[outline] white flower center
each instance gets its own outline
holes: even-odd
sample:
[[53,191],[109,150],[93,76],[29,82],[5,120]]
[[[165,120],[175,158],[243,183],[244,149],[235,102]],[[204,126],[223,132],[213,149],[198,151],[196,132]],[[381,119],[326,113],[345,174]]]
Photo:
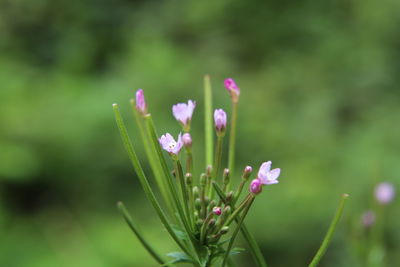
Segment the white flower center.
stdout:
[[174,141],[171,141],[168,145],[169,148],[171,149],[176,148],[174,147],[178,144]]

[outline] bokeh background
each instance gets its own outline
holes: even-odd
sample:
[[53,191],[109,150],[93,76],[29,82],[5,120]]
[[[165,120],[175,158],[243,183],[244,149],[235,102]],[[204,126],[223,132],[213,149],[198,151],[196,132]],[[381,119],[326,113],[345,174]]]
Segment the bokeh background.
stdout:
[[[366,257],[372,258],[370,266],[395,266],[400,264],[399,200],[384,207],[384,217],[377,218],[384,227],[379,243],[368,253],[368,229],[363,228],[359,217],[365,210],[378,209],[373,197],[374,186],[381,181],[389,181],[399,186],[400,166],[400,37],[398,33],[400,2],[391,0],[377,1],[340,0],[336,1],[238,1],[151,1],[0,0],[0,266],[157,266],[125,225],[115,206],[118,200],[124,201],[149,240],[162,254],[176,250],[144,196],[130,165],[114,122],[111,103],[119,103],[139,151],[143,155],[129,107],[129,101],[137,88],[143,88],[159,131],[179,133],[179,126],[172,117],[171,105],[191,99],[198,101],[192,125],[197,172],[203,167],[203,111],[202,78],[207,73],[211,75],[214,92],[214,106],[230,110],[230,100],[222,82],[225,77],[234,77],[242,91],[240,99],[237,156],[237,174],[247,163],[256,168],[266,159],[282,169],[281,184],[266,188],[258,198],[246,222],[256,237],[270,266],[305,266],[315,253],[334,213],[340,194],[345,192],[351,195],[343,218],[321,266],[366,266]],[[238,265],[250,266],[252,257],[246,252],[234,258]]]

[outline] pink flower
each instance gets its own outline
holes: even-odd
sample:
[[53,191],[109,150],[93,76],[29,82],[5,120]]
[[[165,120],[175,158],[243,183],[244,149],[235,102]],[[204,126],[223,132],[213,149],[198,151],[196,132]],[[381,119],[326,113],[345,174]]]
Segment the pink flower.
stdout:
[[374,224],[376,219],[375,213],[373,211],[369,210],[370,211],[366,211],[362,214],[361,219],[363,226],[367,228]]
[[224,80],[224,85],[228,91],[229,91],[231,95],[232,101],[237,102],[240,94],[240,89],[232,78],[228,78]]
[[252,180],[251,184],[250,185],[250,192],[256,195],[257,194],[259,194],[262,190],[262,185],[263,185],[260,180],[256,178],[257,179]]
[[196,102],[189,100],[187,104],[185,103],[179,103],[175,105],[173,105],[172,110],[174,116],[183,126],[187,131],[189,127],[190,129],[190,123],[192,116],[194,110],[196,105]]
[[136,93],[136,109],[141,113],[144,115],[147,114],[147,105],[145,101],[144,94],[142,89],[138,89]]
[[393,185],[393,184],[387,182],[383,182],[379,184],[378,184],[375,189],[375,196],[378,202],[382,204],[386,204],[390,203],[393,199],[395,195],[395,189]]
[[213,213],[218,216],[220,216],[222,212],[221,207],[214,207],[213,209]]
[[174,155],[178,155],[183,145],[181,134],[179,134],[177,142],[169,133],[166,133],[164,136],[163,134],[159,140],[160,144],[164,150],[165,150],[169,153]]
[[215,127],[218,133],[219,132],[224,132],[224,131],[226,127],[227,120],[227,116],[223,109],[216,109],[214,113],[214,117]]
[[280,174],[280,170],[279,168],[273,169],[271,171],[271,168],[272,162],[270,161],[266,162],[264,162],[261,166],[258,173],[257,179],[259,179],[262,184],[268,185],[275,184],[279,183],[279,181],[277,180]]

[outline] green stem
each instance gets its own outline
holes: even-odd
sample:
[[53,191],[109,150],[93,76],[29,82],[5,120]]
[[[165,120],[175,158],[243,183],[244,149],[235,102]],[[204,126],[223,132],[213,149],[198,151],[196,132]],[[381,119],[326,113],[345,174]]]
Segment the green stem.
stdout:
[[147,242],[141,234],[137,227],[133,221],[129,213],[122,202],[118,202],[117,205],[119,210],[123,216],[126,222],[130,228],[136,236],[142,245],[148,252],[158,263],[162,265],[166,263],[165,262],[154,250]]
[[[211,180],[212,178],[215,182],[217,179],[217,177],[218,175],[221,162],[222,154],[223,140],[223,136],[218,136],[217,139],[217,143],[215,153],[214,164],[212,169]],[[210,196],[210,199],[213,199],[214,195],[214,191],[213,191],[210,186],[210,190],[208,195]]]
[[186,202],[179,201],[178,192],[176,187],[175,182],[167,165],[165,158],[162,153],[160,145],[158,140],[157,135],[152,118],[150,114],[145,116],[148,134],[151,138],[152,143],[155,150],[156,150],[159,162],[160,162],[167,179],[167,184],[171,193],[174,202],[180,218],[185,229],[188,235],[193,239],[193,235],[190,230],[189,223],[186,219],[182,205]]
[[246,198],[234,211],[231,215],[227,220],[225,224],[227,226],[229,226],[232,222],[246,206],[247,203],[249,199],[254,198],[254,196],[253,194],[249,194]]
[[204,80],[204,90],[205,108],[204,117],[205,125],[204,130],[205,128],[205,157],[206,165],[211,165],[213,161],[213,132],[212,111],[212,91],[211,86],[210,79],[209,75],[205,75]]
[[[169,211],[170,211],[171,217],[175,217],[175,213],[173,207],[173,202],[172,198],[171,191],[167,190],[167,182],[166,175],[163,171],[162,167],[159,160],[157,160],[157,156],[156,151],[152,146],[151,141],[151,136],[147,134],[147,133],[144,127],[143,121],[144,119],[142,114],[138,112],[135,106],[135,101],[131,98],[131,104],[134,115],[142,138],[146,154],[150,164],[154,176],[159,189]],[[150,114],[147,116],[151,116]]]
[[[254,237],[248,230],[245,224],[243,223],[242,222],[241,228],[241,232],[244,238],[247,242],[249,246],[250,250],[251,253],[258,267],[267,267],[267,265],[260,248],[257,243]],[[240,222],[239,221],[239,218],[235,218],[236,223]]]
[[233,234],[229,242],[224,258],[223,262],[221,266],[224,267],[226,263],[230,253],[230,251],[232,247],[236,237],[239,231],[248,212],[255,198],[255,196],[254,195],[250,195],[250,196],[246,202],[246,206],[241,217]]
[[193,168],[193,158],[191,149],[187,148],[185,149],[186,153],[186,173],[191,173]]
[[[243,222],[241,229],[242,234],[249,246],[251,253],[252,254],[255,261],[259,267],[267,267],[267,265],[263,256],[261,250],[256,241],[254,237],[248,230],[245,224]],[[214,181],[213,185],[221,200],[226,204],[226,196],[224,192],[219,187]],[[239,220],[239,216],[235,218],[237,224]],[[232,203],[231,208],[234,208],[234,205]]]
[[[232,102],[232,112],[230,129],[229,146],[228,165],[228,167],[231,173],[232,178],[234,174],[235,149],[236,137],[236,130],[237,114],[237,110],[238,102]],[[229,186],[228,184],[228,188],[229,190]]]
[[184,207],[184,211],[186,216],[186,221],[191,221],[191,215],[189,211],[189,204],[188,202],[189,198],[187,192],[186,184],[185,182],[185,178],[183,175],[182,167],[179,160],[173,160],[174,164],[174,169],[180,184],[182,201]]
[[118,105],[113,103],[113,108],[115,115],[116,120],[124,146],[127,152],[132,164],[141,184],[146,195],[159,217],[162,223],[170,235],[182,250],[188,255],[194,259],[197,259],[193,254],[181,241],[177,236],[174,231],[161,207],[156,198],[145,175],[143,170],[138,159],[135,151],[126,129],[125,125],[119,111]]
[[312,267],[313,267],[317,266],[322,257],[326,251],[331,241],[334,232],[343,212],[344,207],[346,199],[350,196],[347,194],[342,194],[340,202],[338,208],[324,239],[319,249],[309,265],[307,266]]
[[200,233],[200,240],[201,244],[205,245],[205,240],[207,231],[207,227],[209,223],[213,216],[213,214],[211,211],[207,216],[202,225]]

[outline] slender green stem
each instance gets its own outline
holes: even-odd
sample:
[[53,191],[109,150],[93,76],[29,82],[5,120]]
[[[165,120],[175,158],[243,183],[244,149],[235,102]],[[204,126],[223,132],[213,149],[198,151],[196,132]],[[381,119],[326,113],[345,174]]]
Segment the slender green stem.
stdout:
[[113,108],[115,115],[116,120],[123,142],[125,148],[131,161],[131,162],[146,195],[159,217],[162,223],[170,235],[182,250],[188,255],[194,259],[197,259],[193,254],[181,241],[177,236],[174,231],[161,207],[156,198],[145,175],[143,170],[138,159],[135,151],[126,129],[125,125],[119,111],[118,105],[113,103]]
[[253,195],[249,195],[251,196],[247,199],[245,208],[242,215],[232,236],[229,242],[224,258],[223,262],[221,266],[224,267],[226,263],[230,253],[230,251],[232,247],[236,237],[239,231],[248,212],[255,198],[255,196]]
[[186,153],[186,173],[191,173],[193,168],[193,158],[191,148],[187,148],[185,149]]
[[326,251],[331,241],[334,232],[343,212],[344,207],[346,199],[350,196],[347,194],[342,194],[340,202],[334,217],[321,245],[319,249],[309,265],[307,266],[312,267],[313,267],[317,266],[322,257]]
[[205,109],[205,113],[204,111],[205,119],[205,128],[204,126],[205,132],[205,159],[206,165],[211,165],[213,162],[213,133],[212,112],[212,91],[211,86],[210,79],[209,75],[205,75],[204,80],[204,87]]
[[154,250],[148,243],[144,238],[133,221],[129,213],[122,202],[118,202],[117,204],[118,208],[125,220],[128,225],[132,231],[136,236],[140,242],[143,246],[148,252],[158,263],[162,265],[166,263],[165,262]]
[[[243,222],[242,224],[241,231],[243,236],[247,242],[254,259],[257,264],[257,266],[262,267],[267,267],[267,265],[260,248],[254,237],[248,230],[245,224]],[[214,181],[213,185],[221,200],[225,203],[226,203],[226,196],[224,192],[219,187]],[[240,219],[238,215],[235,219],[236,223],[238,223]],[[232,203],[231,207],[234,208],[234,206]]]
[[[212,169],[211,180],[212,178],[215,182],[217,179],[217,177],[219,173],[219,169],[221,164],[222,154],[223,140],[223,136],[218,136],[217,139],[217,143],[215,151],[214,164]],[[210,186],[210,190],[208,193],[208,194],[211,200],[214,196],[214,192]]]
[[[238,102],[232,102],[232,112],[230,129],[229,144],[228,166],[228,167],[231,173],[232,178],[234,174],[234,172],[235,154],[236,134],[237,113]],[[228,188],[229,190],[229,186],[228,184]]]
[[232,201],[232,205],[235,205],[241,194],[244,186],[247,182],[248,181],[244,179],[243,178],[241,182],[238,187],[238,188],[235,193],[234,196],[233,200]]
[[187,220],[182,206],[184,203],[179,200],[178,193],[175,182],[167,165],[165,158],[162,153],[157,136],[157,135],[152,118],[150,114],[145,117],[147,128],[148,133],[151,138],[152,143],[155,150],[156,150],[159,162],[160,162],[167,179],[167,183],[176,207],[180,218],[185,229],[188,235],[192,237],[192,234]]
[[201,244],[205,244],[206,235],[207,231],[207,227],[209,223],[213,216],[213,214],[211,211],[207,216],[202,225],[200,233],[200,240]]
[[151,141],[151,136],[148,135],[144,127],[143,121],[144,119],[142,114],[138,112],[135,106],[135,101],[131,98],[131,104],[134,115],[142,138],[146,154],[150,164],[154,176],[159,189],[169,211],[170,211],[171,217],[175,217],[175,213],[173,207],[172,195],[170,190],[167,190],[167,182],[166,175],[163,171],[162,167],[159,160],[157,160],[157,156],[156,151],[152,146]]
[[249,194],[243,202],[238,206],[227,220],[225,224],[227,226],[229,226],[232,222],[246,206],[247,203],[249,199],[253,198],[254,196],[253,194]]
[[180,184],[182,201],[184,207],[184,211],[186,216],[186,221],[191,221],[191,215],[189,211],[189,201],[188,203],[189,198],[187,192],[186,184],[185,182],[185,178],[183,175],[182,167],[179,160],[174,160],[174,164],[175,172],[179,181]]
[[217,139],[217,146],[216,146],[214,162],[212,174],[212,178],[215,180],[216,180],[219,173],[220,166],[221,164],[222,154],[223,140],[223,136],[218,136]]
[[[244,238],[248,244],[251,253],[258,267],[267,267],[267,265],[260,248],[257,243],[254,237],[248,230],[245,224],[243,223],[242,222],[241,228],[241,232]],[[240,218],[238,216],[235,220],[237,224],[238,223]]]

